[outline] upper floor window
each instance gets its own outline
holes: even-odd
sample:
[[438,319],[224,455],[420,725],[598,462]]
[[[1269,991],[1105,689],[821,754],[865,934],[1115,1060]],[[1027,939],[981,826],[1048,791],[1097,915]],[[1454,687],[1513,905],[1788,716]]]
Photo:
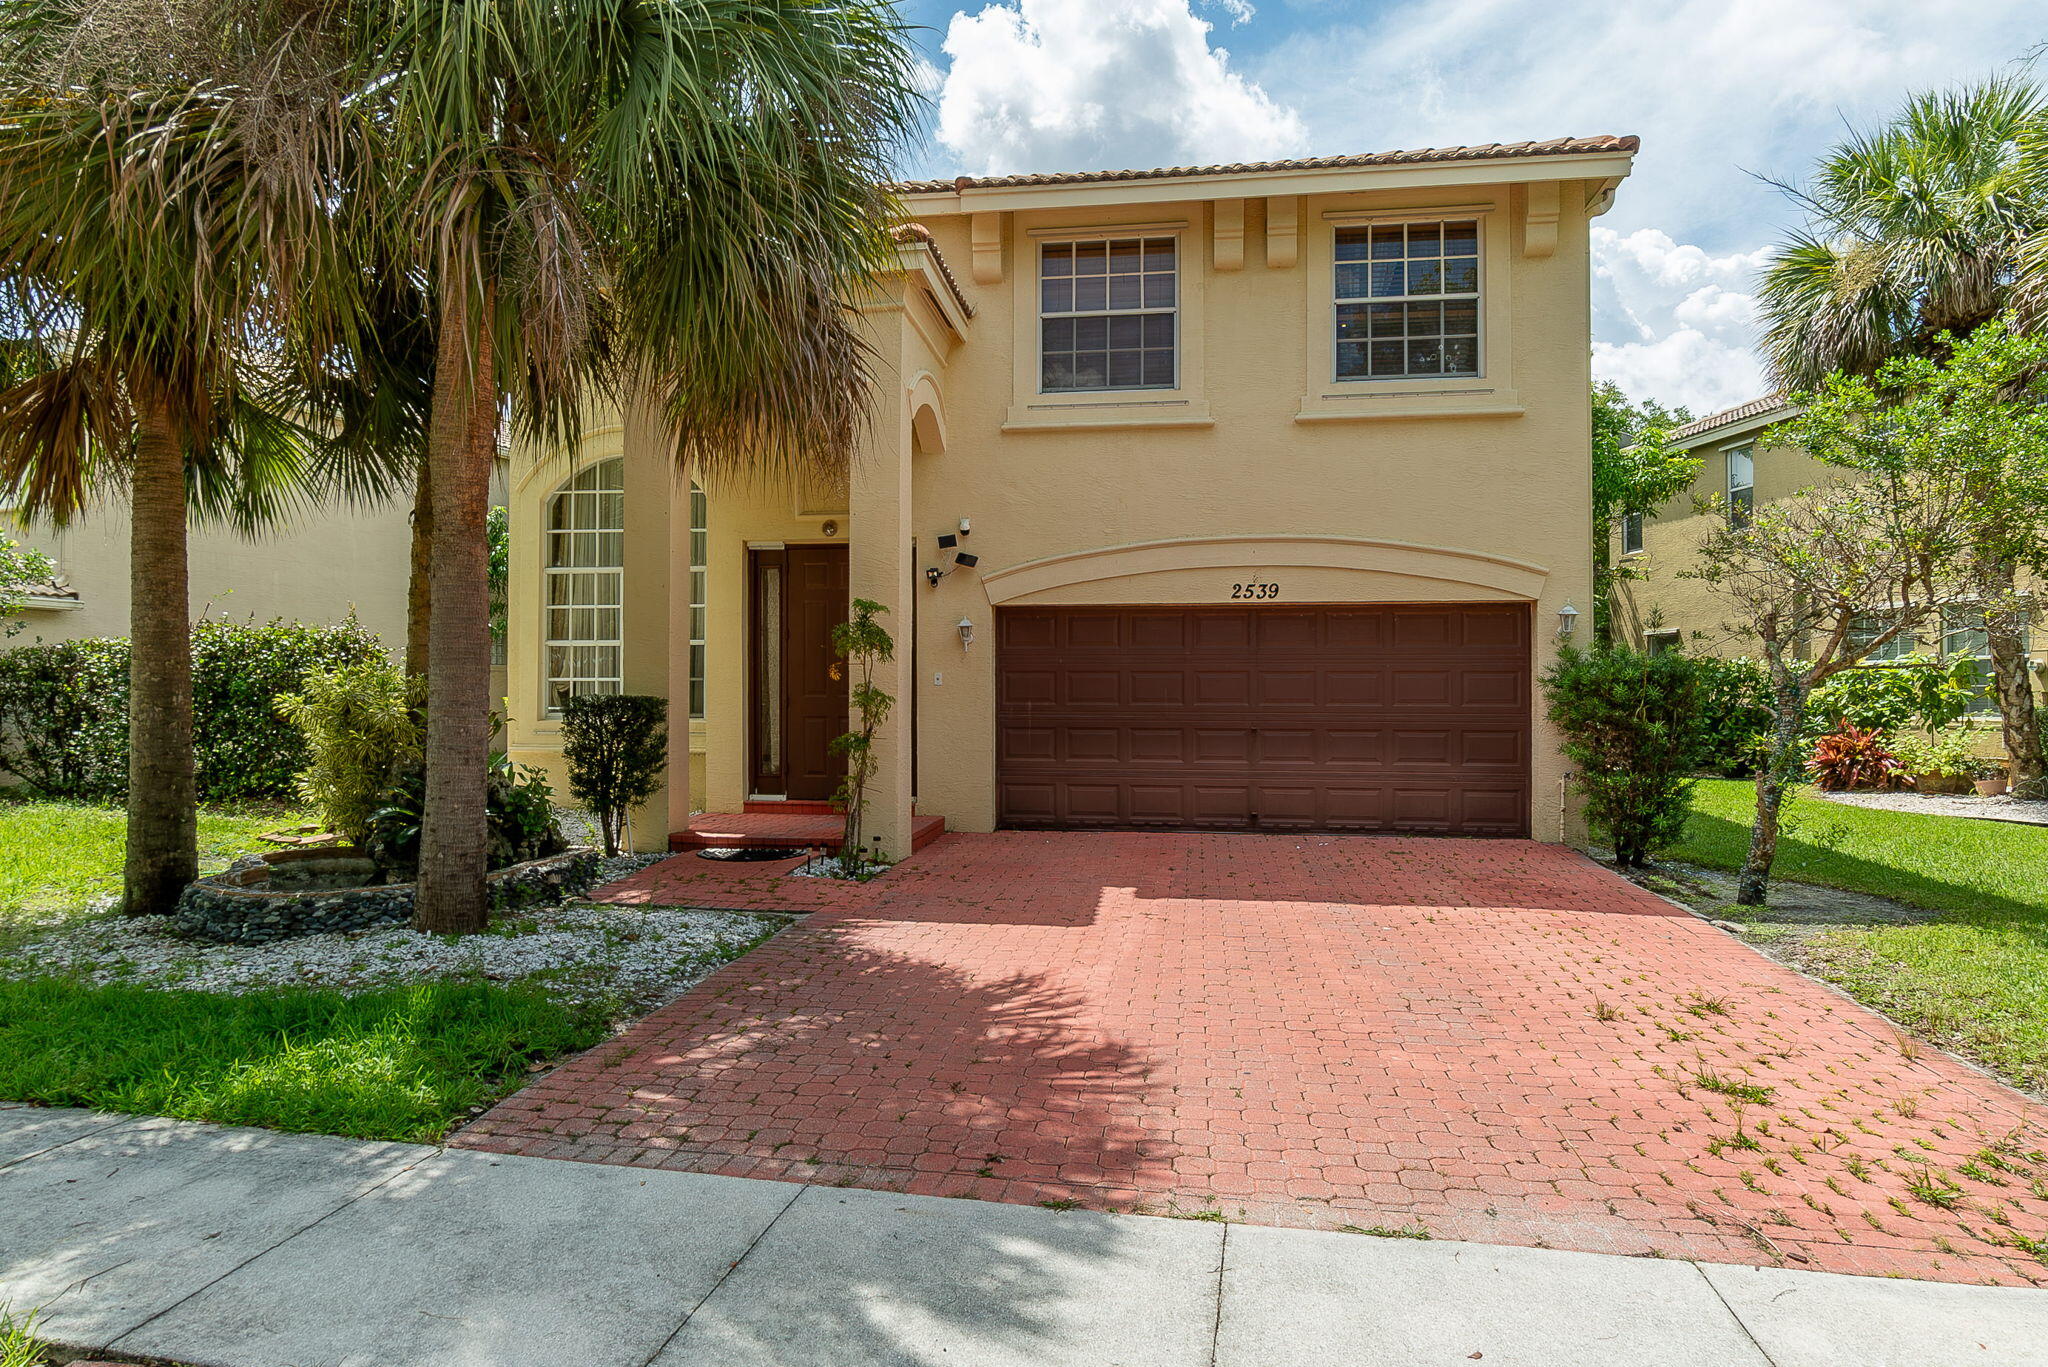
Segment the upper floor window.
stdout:
[[1754,511],[1754,467],[1752,446],[1744,445],[1730,448],[1726,451],[1726,492],[1730,525],[1736,528],[1747,526]]
[[1894,609],[1861,614],[1852,619],[1848,633],[1848,648],[1868,663],[1899,660],[1914,653],[1916,644],[1912,631],[1902,631],[1880,644],[1872,644],[1898,624],[1899,614]]
[[1644,548],[1644,531],[1645,515],[1639,511],[1622,515],[1621,524],[1622,549],[1625,554],[1640,553]]
[[549,715],[557,715],[565,697],[590,693],[615,694],[622,690],[623,461],[617,457],[595,464],[566,480],[547,502],[544,601],[545,700]]
[[1338,228],[1335,235],[1335,373],[1338,380],[1477,376],[1480,372],[1479,320],[1480,316],[1479,232],[1477,220],[1431,223],[1384,224]]
[[1177,243],[1173,237],[1128,238],[1043,244],[1040,251],[1041,390],[1045,393],[1177,387]]

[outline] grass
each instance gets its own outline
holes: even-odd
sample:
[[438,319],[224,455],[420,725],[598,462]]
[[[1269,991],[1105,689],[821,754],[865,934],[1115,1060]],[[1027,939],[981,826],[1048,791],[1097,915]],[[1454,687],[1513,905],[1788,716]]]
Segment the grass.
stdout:
[[[1803,796],[1789,806],[1791,820],[1782,840],[1773,876],[1868,893],[1941,914],[1915,925],[1886,924],[1828,930],[1807,941],[1801,956],[1810,968],[1917,1032],[1940,1038],[2023,1086],[2048,1090],[2048,828],[1834,805]],[[1725,869],[1740,867],[1755,806],[1753,786],[1743,781],[1708,780],[1698,784],[1682,842],[1668,853],[1673,858]]]
[[597,1044],[607,1033],[602,1011],[562,1005],[530,987],[436,984],[356,995],[301,989],[246,996],[116,987],[93,988],[52,979],[0,983],[0,1098],[363,1138],[434,1142],[472,1107],[495,1100],[523,1082],[531,1062]]
[[[66,802],[0,800],[0,846],[8,855],[0,864],[0,926],[50,921],[86,913],[94,904],[120,892],[126,821],[119,807]],[[201,810],[197,840],[202,869],[220,866],[256,846],[256,835],[311,819],[302,814],[273,807]]]
[[40,1367],[48,1361],[43,1344],[32,1335],[33,1319],[19,1319],[0,1310],[0,1367]]

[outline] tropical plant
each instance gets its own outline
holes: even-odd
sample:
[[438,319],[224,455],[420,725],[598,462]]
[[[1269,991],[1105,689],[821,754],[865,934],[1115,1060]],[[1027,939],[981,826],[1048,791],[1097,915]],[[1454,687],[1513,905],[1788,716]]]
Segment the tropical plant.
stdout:
[[1648,514],[1689,487],[1699,473],[1700,459],[1669,446],[1668,432],[1692,420],[1686,408],[1666,409],[1652,399],[1636,403],[1610,381],[1593,384],[1591,436],[1594,580],[1594,639],[1598,645],[1612,641],[1612,586],[1617,580],[1634,577],[1627,565],[1614,565],[1612,543],[1617,525],[1624,517]]
[[28,598],[28,587],[49,580],[56,574],[55,564],[42,552],[24,546],[4,536],[0,536],[0,635],[13,636],[24,625],[17,619]]
[[492,641],[502,648],[507,638],[509,606],[509,564],[510,554],[509,509],[500,505],[489,508],[486,523],[486,535],[488,546],[488,587],[489,629]]
[[849,704],[856,721],[855,728],[831,741],[830,751],[846,760],[847,772],[834,798],[843,808],[844,820],[839,858],[841,870],[849,877],[859,877],[868,857],[861,841],[868,787],[879,767],[873,744],[877,732],[893,708],[894,698],[873,684],[874,667],[893,658],[894,640],[878,620],[888,609],[872,600],[853,599],[851,619],[833,628],[833,646],[837,655],[848,662],[855,675],[849,690]]
[[381,659],[307,677],[298,693],[278,695],[275,707],[300,731],[310,760],[297,779],[297,792],[319,812],[326,827],[360,846],[366,841],[371,817],[384,803],[399,773],[417,765],[419,751],[418,692],[402,670]]
[[562,739],[570,791],[597,819],[606,855],[617,856],[630,811],[660,788],[668,764],[667,700],[657,696],[586,694],[567,697],[562,704]]
[[1945,662],[1934,656],[1911,655],[1842,671],[1814,690],[1807,703],[1806,732],[1818,736],[1846,725],[1891,733],[1908,727],[1934,732],[1965,716],[1974,698],[1974,665],[1967,661]]
[[1972,780],[1991,776],[1999,770],[1996,762],[1975,753],[1980,734],[1966,727],[1949,726],[1925,735],[1909,731],[1899,731],[1890,736],[1888,746],[1908,774],[1955,780]]
[[709,466],[780,472],[818,461],[841,469],[855,442],[868,391],[863,351],[841,298],[892,257],[892,213],[884,187],[898,146],[915,131],[917,102],[912,54],[892,7],[878,0],[667,0],[621,7],[584,0],[400,0],[361,12],[365,78],[392,138],[388,161],[409,183],[386,199],[391,241],[410,243],[433,310],[437,359],[425,465],[430,507],[427,783],[417,922],[428,930],[471,931],[485,924],[482,867],[488,680],[486,506],[502,396],[534,437],[565,443],[598,400],[646,402],[664,418],[683,458]]
[[[486,821],[484,856],[486,871],[561,852],[566,846],[553,812],[551,788],[542,772],[515,764],[502,754],[492,755],[487,766],[485,783]],[[403,767],[379,806],[369,817],[362,847],[389,881],[411,881],[418,876],[423,833],[427,782],[423,764],[417,762]]]
[[1910,785],[1910,771],[1888,747],[1884,735],[1876,730],[1845,725],[1836,731],[1820,738],[1804,766],[1819,787],[1830,792],[1854,789],[1887,789]]
[[1610,648],[1583,652],[1566,645],[1543,677],[1549,718],[1563,735],[1563,752],[1573,767],[1573,781],[1586,798],[1586,818],[1612,844],[1619,867],[1642,868],[1657,851],[1677,840],[1684,826],[1692,780],[1703,747],[1701,662],[1676,651],[1657,654]]
[[1702,724],[1700,766],[1730,778],[1751,776],[1756,772],[1775,718],[1768,672],[1760,662],[1746,657],[1727,658],[1696,656],[1700,677]]

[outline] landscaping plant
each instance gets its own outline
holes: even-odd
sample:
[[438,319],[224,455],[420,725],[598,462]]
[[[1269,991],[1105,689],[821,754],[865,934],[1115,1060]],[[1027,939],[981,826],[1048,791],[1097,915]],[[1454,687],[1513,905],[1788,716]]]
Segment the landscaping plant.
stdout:
[[1543,678],[1549,718],[1564,736],[1562,749],[1573,767],[1575,784],[1585,796],[1587,820],[1612,843],[1618,866],[1638,869],[1681,833],[1702,744],[1702,671],[1698,661],[1676,651],[1656,654],[1613,648],[1584,651],[1566,645]]
[[56,572],[54,563],[41,552],[21,546],[16,542],[0,534],[0,635],[12,636],[23,628],[19,616],[27,598],[27,586],[53,579]]
[[1701,767],[1731,778],[1753,776],[1764,753],[1774,717],[1768,673],[1760,662],[1747,657],[1727,658],[1701,655],[1694,658],[1699,670],[1701,703]]
[[599,827],[607,856],[618,856],[630,811],[660,789],[668,761],[667,700],[658,696],[586,694],[565,698],[562,708],[563,750],[571,793],[589,808]]
[[359,847],[367,839],[371,815],[384,805],[398,775],[419,762],[420,729],[417,708],[422,693],[397,666],[383,660],[308,676],[299,693],[278,695],[276,708],[299,730],[310,760],[297,779],[297,792],[318,810],[326,827]]
[[1966,727],[1950,726],[1926,735],[1908,731],[1895,732],[1889,739],[1889,747],[1908,774],[1960,781],[1990,777],[1998,770],[1995,762],[1976,753],[1978,733]]
[[856,676],[849,690],[849,703],[856,722],[854,729],[832,740],[830,750],[846,760],[847,771],[835,798],[845,812],[839,863],[847,877],[861,877],[866,855],[861,842],[867,787],[875,772],[874,736],[893,708],[894,698],[873,685],[874,666],[893,657],[894,640],[877,619],[888,610],[872,600],[856,599],[852,602],[853,617],[833,628],[833,645],[836,653],[850,665]]
[[1911,785],[1910,771],[1886,745],[1884,736],[1878,731],[1845,724],[1837,731],[1821,738],[1804,766],[1819,787],[1830,792],[1856,789],[1886,790]]
[[1813,692],[1808,704],[1808,734],[1822,735],[1846,725],[1889,733],[1908,728],[1932,732],[1948,726],[1966,714],[1973,699],[1974,665],[1966,659],[1947,663],[1928,655],[1911,655],[1899,659],[1869,663],[1837,674]]
[[[501,753],[491,755],[485,776],[486,822],[483,856],[487,871],[560,852],[567,847],[553,813],[551,788],[542,772],[518,765]],[[416,762],[402,768],[381,806],[369,817],[364,849],[389,881],[411,881],[418,876],[427,782],[423,765]]]
[[1690,453],[1670,448],[1665,433],[1692,420],[1687,409],[1667,410],[1653,400],[1635,403],[1614,383],[1602,380],[1592,386],[1591,405],[1594,590],[1594,638],[1597,645],[1610,644],[1613,632],[1613,584],[1637,576],[1629,562],[1613,563],[1613,540],[1616,527],[1625,516],[1650,513],[1688,488],[1699,473],[1701,461]]

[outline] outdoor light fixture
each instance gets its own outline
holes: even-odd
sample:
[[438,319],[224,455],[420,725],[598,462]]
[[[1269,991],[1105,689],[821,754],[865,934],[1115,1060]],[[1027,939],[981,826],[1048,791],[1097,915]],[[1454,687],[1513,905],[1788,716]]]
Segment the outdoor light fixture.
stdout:
[[1581,613],[1568,601],[1557,612],[1558,622],[1557,638],[1561,641],[1569,641],[1573,635],[1577,618]]
[[957,626],[963,649],[972,645],[975,637],[975,624],[970,618],[962,618]]
[[943,577],[945,572],[935,566],[927,567],[924,573],[929,587],[935,588]]
[[961,552],[956,555],[955,560],[956,566],[962,568],[972,568],[978,565],[978,556],[969,553]]

